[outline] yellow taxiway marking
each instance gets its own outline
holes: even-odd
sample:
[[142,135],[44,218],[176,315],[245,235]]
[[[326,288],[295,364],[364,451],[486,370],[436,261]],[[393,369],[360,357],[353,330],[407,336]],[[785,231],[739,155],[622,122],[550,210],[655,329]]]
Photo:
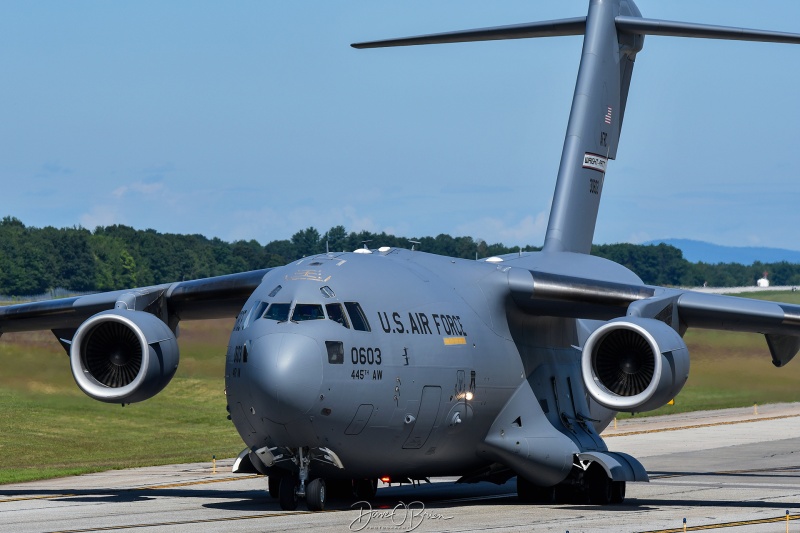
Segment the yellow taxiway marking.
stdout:
[[[643,531],[639,533],[681,533],[685,531],[695,531],[730,528],[761,524],[787,522],[787,515],[776,517],[729,522],[707,524],[694,526],[688,526],[684,528],[683,526],[667,529]],[[800,515],[789,515],[788,520],[794,520],[800,519]]]
[[272,518],[295,515],[312,514],[310,513],[339,512],[337,511],[296,511],[292,512],[270,513],[255,515],[250,515],[226,517],[180,521],[158,522],[121,525],[80,529],[61,530],[50,533],[87,533],[128,529],[184,525],[210,523],[216,523],[236,521]]
[[[91,489],[94,493],[109,492],[126,492],[167,489],[187,486],[229,482],[258,477],[258,475],[240,475],[240,476],[182,482],[178,483],[155,485],[151,485],[139,487],[132,487],[108,489]],[[14,498],[0,499],[0,503],[4,503],[35,500],[46,499],[66,498],[79,496],[78,493],[56,493],[48,495],[31,496]]]
[[46,495],[38,496],[22,497],[14,498],[0,499],[0,503],[16,502],[33,500],[48,499],[58,498],[65,497],[73,497],[78,495],[76,494],[55,494],[53,495]]
[[254,474],[252,475],[245,475],[215,479],[211,479],[176,483],[159,485],[152,485],[127,489],[125,490],[154,490],[172,488],[186,486],[228,482],[258,477],[260,476]]

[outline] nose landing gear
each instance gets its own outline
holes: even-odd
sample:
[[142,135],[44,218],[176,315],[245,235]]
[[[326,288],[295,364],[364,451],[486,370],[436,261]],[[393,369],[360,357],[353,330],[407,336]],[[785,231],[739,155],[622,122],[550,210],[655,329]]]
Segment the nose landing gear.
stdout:
[[280,455],[281,459],[293,462],[297,470],[287,471],[281,475],[272,474],[269,478],[268,483],[270,496],[278,498],[281,509],[289,511],[296,510],[300,499],[305,499],[309,511],[324,511],[328,496],[327,483],[322,477],[311,478],[311,464],[312,460],[335,466],[340,469],[344,467],[334,452],[326,448],[298,448],[293,450],[287,450],[287,454]]
[[317,478],[308,483],[306,490],[306,500],[307,506],[310,511],[324,511],[327,495],[326,481],[322,478]]
[[299,483],[292,475],[286,475],[280,477],[278,494],[276,495],[282,510],[291,511],[296,510],[300,499],[304,497],[309,511],[320,511],[324,510],[327,499],[327,488],[325,480],[322,478],[313,479],[304,486]]

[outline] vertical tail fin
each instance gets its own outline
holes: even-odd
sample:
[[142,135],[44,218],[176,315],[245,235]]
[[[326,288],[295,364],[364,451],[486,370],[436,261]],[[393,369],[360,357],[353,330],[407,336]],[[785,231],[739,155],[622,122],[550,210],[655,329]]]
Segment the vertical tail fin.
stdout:
[[592,0],[586,22],[583,50],[544,245],[546,251],[590,252],[608,159],[615,159],[636,52],[642,50],[643,36],[636,34],[619,34],[614,21],[617,16],[641,17],[639,11],[632,2]]
[[608,160],[615,159],[636,54],[641,51],[645,35],[656,35],[800,44],[800,34],[686,23],[642,18],[633,0],[590,0],[588,13],[585,17],[445,33],[354,44],[354,48],[366,48],[573,35],[584,34],[584,46],[566,134],[544,246],[545,251],[590,252]]

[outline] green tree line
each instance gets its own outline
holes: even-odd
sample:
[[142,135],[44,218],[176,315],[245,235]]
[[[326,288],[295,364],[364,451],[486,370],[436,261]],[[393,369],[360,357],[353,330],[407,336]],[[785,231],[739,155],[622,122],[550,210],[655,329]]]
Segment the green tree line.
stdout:
[[[443,234],[433,237],[405,238],[383,233],[349,232],[342,226],[336,226],[323,233],[312,227],[297,232],[289,240],[277,240],[264,245],[254,240],[229,242],[197,235],[165,234],[151,229],[139,230],[123,225],[99,227],[92,231],[79,227],[57,229],[28,227],[14,217],[5,217],[0,222],[0,294],[18,296],[41,294],[56,288],[79,292],[103,291],[207,277],[283,265],[302,257],[325,252],[351,251],[366,245],[370,247],[387,246],[416,249],[435,254],[472,259],[517,252],[520,248],[488,243],[468,237],[453,237]],[[800,265],[785,263],[743,265],[691,263],[684,259],[680,250],[666,244],[654,245],[613,244],[594,246],[591,253],[619,263],[634,271],[648,284],[694,286],[706,283],[710,286],[753,285],[765,270],[769,272],[772,283],[779,285],[800,285]],[[521,251],[538,251],[536,246],[526,246]]]

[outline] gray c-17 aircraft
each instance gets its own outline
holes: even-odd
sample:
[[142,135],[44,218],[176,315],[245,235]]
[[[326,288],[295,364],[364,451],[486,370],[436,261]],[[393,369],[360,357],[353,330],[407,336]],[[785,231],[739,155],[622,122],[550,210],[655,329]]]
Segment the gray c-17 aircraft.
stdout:
[[761,333],[776,367],[786,365],[800,349],[800,306],[645,285],[636,274],[616,263],[589,255],[607,166],[616,156],[634,62],[647,35],[742,40],[800,44],[800,35],[643,18],[632,0],[590,0],[588,16],[357,44],[361,48],[575,35],[584,35],[583,49],[543,251],[471,261],[388,247],[315,255],[281,267],[230,275],[0,308],[0,333],[50,329],[69,354],[75,382],[91,399],[124,404],[146,400],[166,387],[178,366],[178,321],[237,316],[226,355],[225,383],[229,416],[246,445],[233,470],[267,475],[269,492],[284,509],[295,509],[302,497],[310,510],[324,510],[328,492],[341,491],[364,500],[375,495],[378,477],[408,482],[435,476],[460,476],[460,482],[506,482],[516,475],[518,496],[524,502],[582,501],[603,504],[623,502],[627,482],[647,482],[647,470],[631,455],[610,451],[599,434],[618,412],[641,412],[659,408],[677,395],[689,376],[689,353],[682,337],[689,327]]

